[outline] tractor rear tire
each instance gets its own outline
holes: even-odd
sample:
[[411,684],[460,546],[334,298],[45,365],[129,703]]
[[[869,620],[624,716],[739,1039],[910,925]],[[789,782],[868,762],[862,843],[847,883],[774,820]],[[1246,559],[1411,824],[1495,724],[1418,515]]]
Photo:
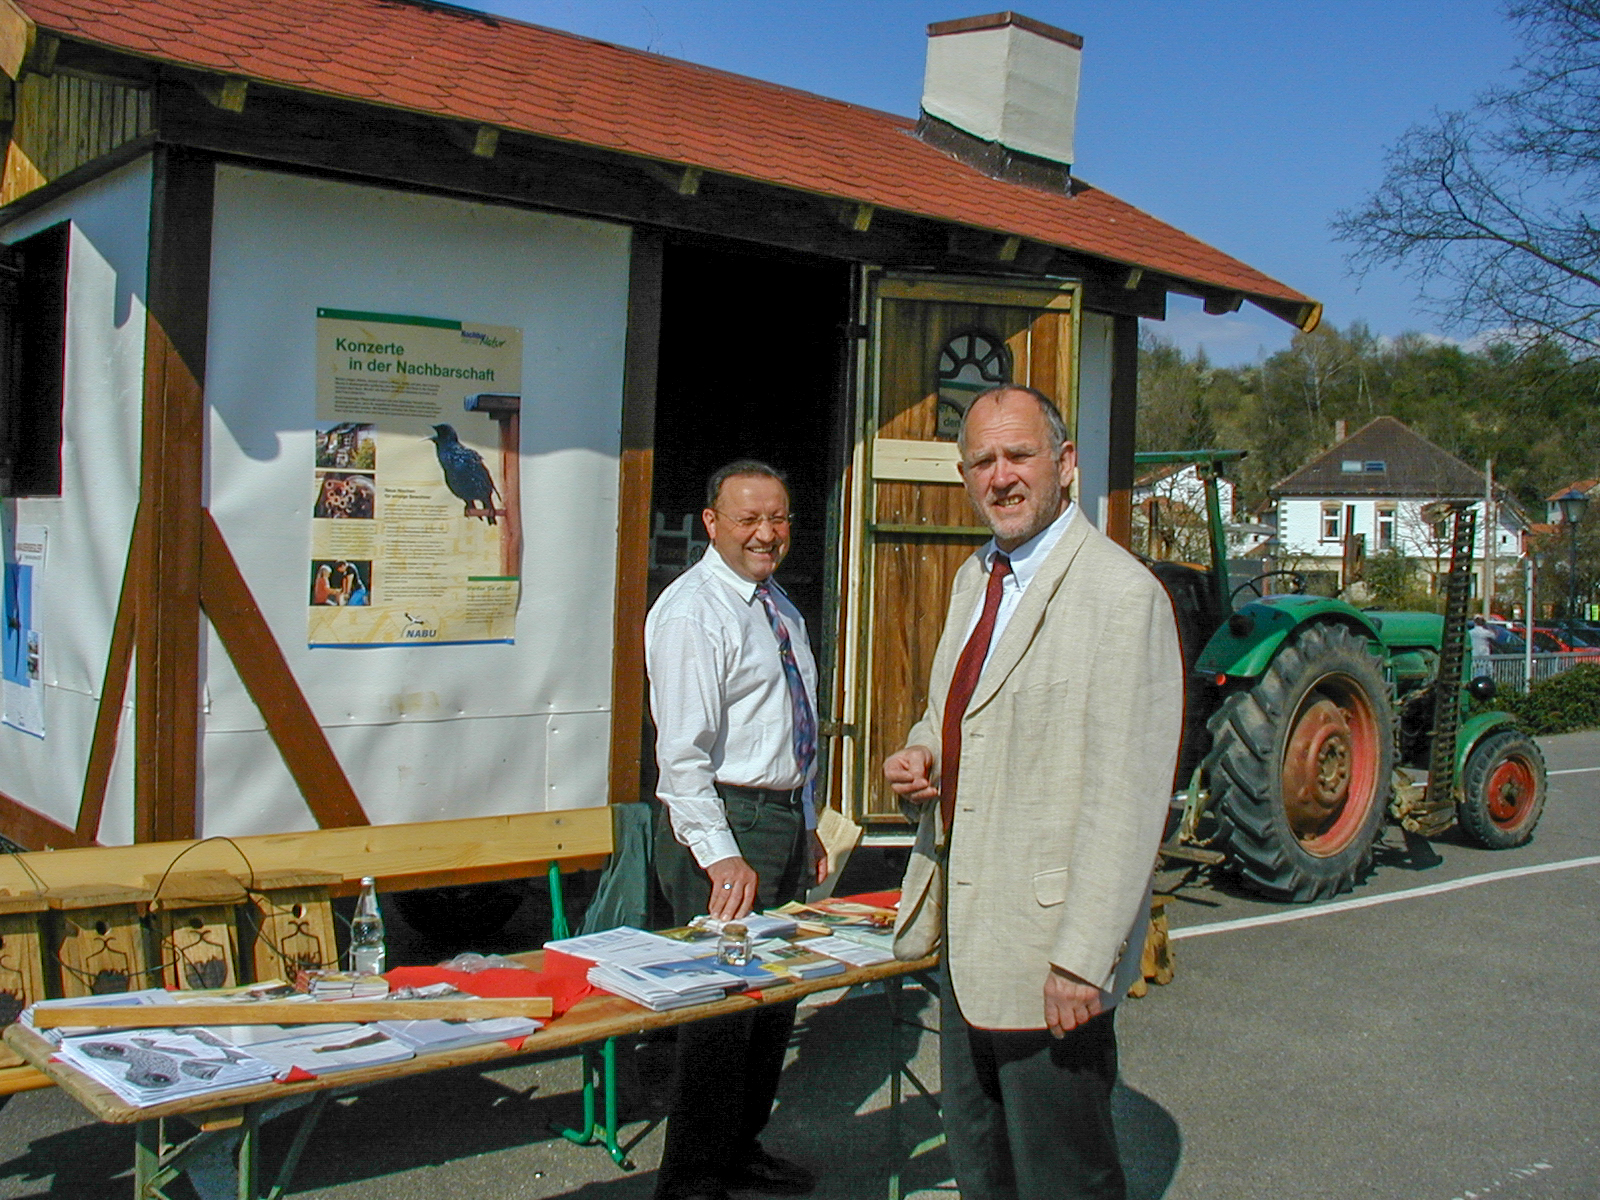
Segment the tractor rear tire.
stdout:
[[1487,849],[1507,849],[1527,843],[1540,819],[1546,796],[1546,768],[1538,745],[1521,730],[1506,730],[1484,737],[1468,758],[1462,780],[1462,799],[1457,806],[1457,817],[1462,830],[1473,842]]
[[1360,635],[1338,624],[1309,625],[1292,636],[1252,688],[1231,695],[1208,722],[1214,744],[1205,764],[1220,841],[1230,866],[1249,888],[1274,899],[1305,902],[1347,891],[1370,868],[1374,843],[1385,817],[1395,758],[1393,706],[1382,670]]

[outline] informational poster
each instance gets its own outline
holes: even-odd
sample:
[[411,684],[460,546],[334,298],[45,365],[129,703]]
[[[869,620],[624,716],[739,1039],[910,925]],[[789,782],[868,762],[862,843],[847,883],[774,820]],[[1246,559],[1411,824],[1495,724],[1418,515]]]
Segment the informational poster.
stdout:
[[8,725],[40,738],[45,736],[44,701],[41,668],[42,654],[40,589],[46,554],[47,527],[36,525],[17,525],[12,556],[4,565],[3,681],[0,685],[0,718]]
[[308,643],[314,647],[510,642],[514,639],[522,538],[518,466],[520,458],[521,329],[421,317],[319,308],[317,314],[317,421],[311,478],[312,546],[304,578],[309,607]]

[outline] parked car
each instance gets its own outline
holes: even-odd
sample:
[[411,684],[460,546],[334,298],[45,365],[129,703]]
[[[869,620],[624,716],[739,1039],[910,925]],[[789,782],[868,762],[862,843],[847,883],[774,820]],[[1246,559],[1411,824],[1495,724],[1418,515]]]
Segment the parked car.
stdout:
[[[1533,633],[1535,653],[1571,653],[1580,661],[1600,661],[1600,648],[1584,645],[1578,642],[1567,640],[1566,631],[1558,631],[1551,626],[1535,625]],[[1510,626],[1511,631],[1520,638],[1525,636],[1525,626]]]
[[1565,619],[1550,622],[1550,626],[1556,635],[1575,647],[1600,648],[1600,624],[1588,621]]

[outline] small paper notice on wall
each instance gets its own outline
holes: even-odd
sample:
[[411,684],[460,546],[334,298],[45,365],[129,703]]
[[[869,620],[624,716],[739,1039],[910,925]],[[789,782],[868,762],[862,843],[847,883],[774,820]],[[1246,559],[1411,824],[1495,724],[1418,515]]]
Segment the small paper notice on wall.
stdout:
[[46,555],[47,527],[39,525],[17,525],[12,554],[4,566],[3,682],[0,686],[0,718],[5,724],[41,738],[45,735],[43,684],[42,680],[41,585]]

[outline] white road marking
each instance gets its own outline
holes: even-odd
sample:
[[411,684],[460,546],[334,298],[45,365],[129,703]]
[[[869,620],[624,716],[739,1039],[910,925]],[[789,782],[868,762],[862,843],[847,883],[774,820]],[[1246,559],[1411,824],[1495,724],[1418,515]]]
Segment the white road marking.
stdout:
[[1372,907],[1392,902],[1446,893],[1482,884],[1521,877],[1600,865],[1600,856],[1590,856],[1571,860],[1507,869],[1385,894],[1362,897],[1280,912],[1171,930],[1169,936],[1173,941],[1211,934],[1267,926]]
[[1584,768],[1577,768],[1554,770],[1547,770],[1546,775],[1564,775],[1578,773],[1587,773],[1600,771],[1600,767],[1588,767]]

